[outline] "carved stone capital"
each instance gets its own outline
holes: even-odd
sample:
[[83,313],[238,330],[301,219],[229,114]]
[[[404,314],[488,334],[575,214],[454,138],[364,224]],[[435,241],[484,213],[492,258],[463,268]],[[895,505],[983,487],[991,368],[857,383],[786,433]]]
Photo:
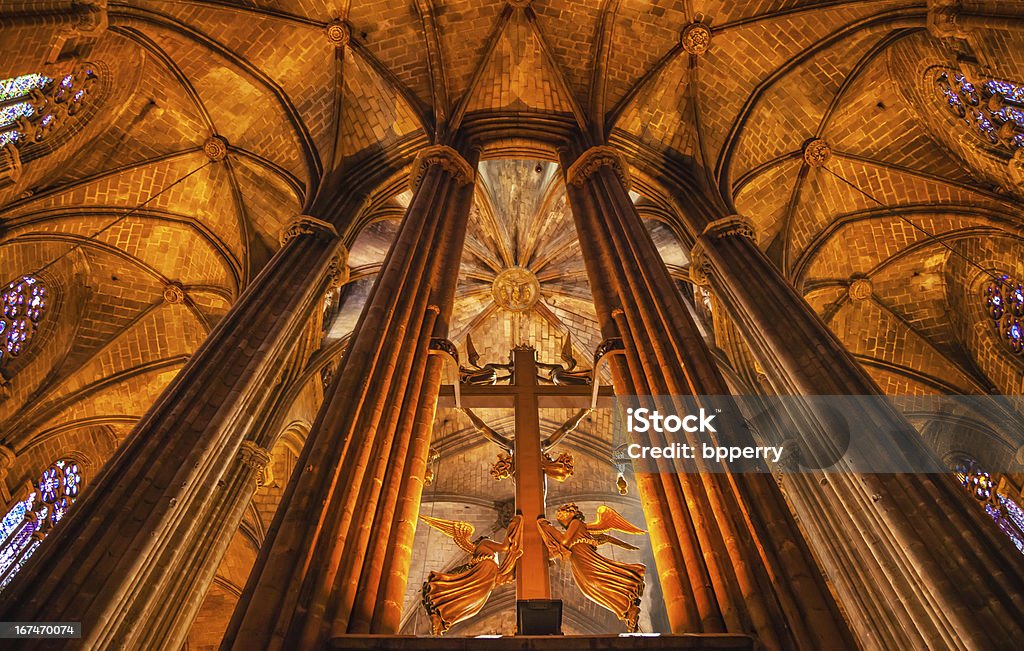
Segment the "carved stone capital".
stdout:
[[350,271],[347,264],[348,256],[348,250],[344,247],[339,245],[339,251],[330,261],[327,269],[328,285],[328,291],[338,289],[347,283],[350,277]]
[[421,150],[415,158],[409,177],[409,187],[414,193],[428,168],[432,165],[438,165],[449,174],[461,185],[469,183],[474,179],[475,175],[473,168],[457,151],[450,147],[443,145],[434,145]]
[[165,286],[163,293],[163,301],[169,304],[180,304],[184,303],[185,297],[185,293],[182,285],[177,282],[172,282]]
[[452,358],[457,366],[459,363],[459,354],[457,348],[453,342],[446,338],[440,337],[435,337],[430,339],[429,348],[429,352],[434,353],[445,354]]
[[97,37],[107,30],[109,24],[106,0],[74,0],[72,6],[74,13],[74,20],[71,31],[74,35],[82,36]]
[[812,168],[822,168],[831,159],[832,153],[831,147],[825,140],[818,138],[814,138],[809,140],[804,144],[803,155],[805,163]]
[[961,22],[961,9],[958,2],[949,2],[949,0],[930,0],[926,23],[929,31],[933,37],[941,39],[957,38],[962,39],[966,37],[969,31]]
[[283,247],[289,240],[302,235],[312,235],[335,238],[337,237],[337,232],[333,225],[308,215],[300,215],[290,221],[286,227],[282,230],[280,237],[280,243]]
[[1009,175],[1014,184],[1019,188],[1024,190],[1024,149],[1018,149],[1008,163],[1009,171]]
[[619,351],[625,351],[624,341],[619,337],[613,337],[602,341],[595,350],[594,357],[594,368],[596,369],[599,361],[607,355]]
[[686,26],[682,31],[680,35],[680,41],[684,51],[689,54],[699,56],[705,53],[709,48],[712,36],[712,32],[708,26],[700,22],[695,21]]
[[708,286],[711,269],[711,265],[706,256],[704,242],[699,238],[691,249],[690,258],[689,275],[691,280],[695,285],[702,286]]
[[339,20],[333,20],[325,28],[325,32],[328,40],[334,47],[340,49],[348,45],[351,38],[351,29],[347,24]]
[[852,280],[848,288],[848,295],[851,301],[858,302],[867,300],[871,298],[873,291],[873,286],[870,278],[857,278]]
[[702,233],[701,237],[711,240],[716,240],[731,236],[741,236],[756,242],[757,237],[756,229],[751,221],[746,217],[738,214],[734,214],[726,217],[715,220],[707,224]]
[[600,145],[589,148],[570,166],[566,173],[566,177],[569,184],[577,186],[581,186],[590,176],[603,167],[610,166],[620,179],[627,192],[631,186],[631,180],[628,168],[619,152],[610,146]]
[[16,184],[21,176],[22,168],[19,151],[13,143],[8,143],[0,149],[0,191]]
[[11,468],[16,460],[17,456],[13,449],[0,443],[0,479],[6,476],[8,468]]
[[268,470],[270,466],[271,455],[269,451],[250,440],[244,440],[239,449],[238,458],[244,465],[255,470],[257,474],[256,482],[258,486],[266,485],[269,481]]
[[204,142],[203,151],[209,160],[213,162],[219,162],[224,160],[228,153],[228,144],[225,138],[215,135],[209,138]]

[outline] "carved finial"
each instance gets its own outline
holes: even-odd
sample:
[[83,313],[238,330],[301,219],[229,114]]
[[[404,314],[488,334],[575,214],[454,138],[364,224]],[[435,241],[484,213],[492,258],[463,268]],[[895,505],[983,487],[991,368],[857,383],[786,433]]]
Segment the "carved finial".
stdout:
[[165,286],[163,293],[163,300],[169,304],[179,304],[184,303],[185,297],[185,293],[182,285],[177,282],[172,282]]
[[215,135],[207,139],[203,146],[204,153],[210,161],[217,162],[223,161],[226,157],[228,153],[228,144],[225,138]]
[[822,168],[830,159],[833,151],[825,140],[818,138],[814,138],[807,141],[804,145],[804,160],[807,165],[813,168]]
[[712,32],[708,26],[699,21],[694,21],[685,27],[682,31],[680,37],[680,41],[683,48],[688,54],[700,56],[708,50],[712,36]]
[[339,20],[333,20],[326,26],[325,31],[329,42],[337,48],[343,48],[350,42],[351,34],[351,30],[347,24]]
[[848,295],[851,300],[857,302],[868,300],[872,296],[873,290],[873,286],[871,280],[865,277],[860,277],[852,280],[848,288]]

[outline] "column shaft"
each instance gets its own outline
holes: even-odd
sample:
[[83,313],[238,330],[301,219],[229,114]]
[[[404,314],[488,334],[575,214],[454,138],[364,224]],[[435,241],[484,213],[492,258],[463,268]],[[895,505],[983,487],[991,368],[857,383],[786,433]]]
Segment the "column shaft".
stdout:
[[[424,388],[437,385],[427,374],[430,342],[438,322],[446,322],[453,300],[454,286],[472,197],[474,169],[448,147],[431,147],[421,154],[413,168],[415,192],[394,245],[389,253],[309,437],[223,643],[223,648],[313,648],[321,646],[333,635],[369,630],[384,574],[386,541],[398,507],[401,478],[407,466],[425,464],[425,448],[412,443],[413,427],[408,415],[417,414],[422,400],[437,400],[424,394]],[[411,449],[424,459],[408,457]],[[439,286],[449,295],[438,296]]]
[[[804,522],[823,531],[844,531],[845,537],[824,536],[811,540],[823,556],[839,560],[855,559],[860,572],[836,566],[843,600],[864,639],[895,639],[899,648],[910,648],[920,643],[951,645],[999,645],[1001,641],[1024,634],[1024,560],[948,475],[914,475],[833,473],[819,481],[797,476],[787,478],[791,497]],[[737,326],[746,334],[750,348],[778,392],[801,395],[881,395],[880,389],[752,241],[749,229],[736,228],[737,218],[727,218],[708,224],[693,220],[695,230],[701,231],[693,262],[698,275],[705,278]],[[893,440],[893,455],[908,447],[918,454],[929,454],[911,425],[894,408],[869,410],[879,432],[900,432]],[[893,613],[907,612],[907,616],[876,617],[864,594],[889,601]],[[801,426],[811,432],[822,421],[809,409]],[[835,516],[838,507],[847,513]]]
[[85,646],[110,638],[123,626],[140,626],[140,621],[124,619],[142,607],[157,608],[166,598],[175,580],[168,574],[179,566],[171,559],[198,553],[169,543],[182,538],[200,516],[238,450],[253,416],[270,399],[276,378],[313,311],[318,307],[327,282],[327,271],[340,242],[332,230],[313,230],[309,219],[277,253],[155,403],[71,511],[5,593],[0,611],[11,621],[82,621]]
[[[709,580],[700,584],[691,573],[688,589],[671,584],[693,570],[693,565],[658,567],[668,605],[679,595],[694,594],[705,630],[754,633],[766,648],[851,648],[852,640],[835,604],[770,474],[734,475],[725,472],[688,474],[669,461],[654,478],[638,482],[643,502],[661,531],[651,530],[656,552],[665,544],[681,545],[683,553],[702,560]],[[616,394],[728,396],[728,389],[626,192],[625,166],[611,148],[597,147],[587,151],[568,169],[568,193],[603,330],[621,337],[626,350],[616,375]],[[674,632],[692,632],[692,617],[683,608],[669,606],[669,616]],[[738,422],[724,429],[733,437],[727,444],[753,444],[748,432]],[[763,551],[793,547],[796,553],[767,554]],[[679,558],[659,553],[657,561],[677,563]],[[652,437],[651,444],[662,444],[666,441]],[[761,512],[758,518],[747,518],[750,512]]]

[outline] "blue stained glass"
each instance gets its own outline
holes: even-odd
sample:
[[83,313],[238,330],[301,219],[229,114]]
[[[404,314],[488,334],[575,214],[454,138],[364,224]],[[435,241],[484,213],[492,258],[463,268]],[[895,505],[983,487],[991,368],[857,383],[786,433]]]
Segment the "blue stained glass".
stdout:
[[26,118],[31,117],[34,113],[33,107],[26,102],[19,103],[0,108],[0,129],[13,124],[20,118]]
[[1001,505],[1005,508],[1009,518],[1013,521],[1020,530],[1024,533],[1024,512],[1016,502],[1002,494],[999,494],[998,497]]
[[0,576],[4,575],[17,558],[20,553],[31,540],[32,535],[36,530],[38,526],[37,521],[26,521],[13,537],[0,554]]
[[57,494],[61,487],[61,479],[59,476],[58,469],[54,468],[50,468],[42,473],[39,484],[39,490],[43,501],[47,503],[53,503],[57,498]]
[[20,140],[21,136],[20,132],[16,131],[8,131],[0,133],[0,148],[8,144],[13,144]]
[[27,96],[32,89],[44,87],[52,80],[45,76],[37,74],[30,74],[0,81],[0,102],[22,97]]
[[1017,103],[1024,104],[1024,87],[1013,84],[1009,82],[998,80],[990,80],[985,83],[984,88],[991,94],[1000,93],[1006,100]]
[[35,552],[41,543],[38,539],[33,541],[29,547],[25,551],[11,572],[7,576],[0,585],[0,590],[4,589],[24,566]]
[[28,497],[16,503],[9,511],[2,521],[0,521],[0,542],[5,541],[16,528],[21,525],[24,520],[26,514],[31,511],[35,498],[35,494],[31,493]]

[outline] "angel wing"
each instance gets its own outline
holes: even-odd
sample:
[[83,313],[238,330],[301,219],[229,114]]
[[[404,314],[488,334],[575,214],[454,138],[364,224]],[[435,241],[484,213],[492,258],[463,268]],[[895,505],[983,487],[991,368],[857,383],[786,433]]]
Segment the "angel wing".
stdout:
[[605,544],[612,544],[631,551],[637,551],[639,548],[633,545],[609,535],[605,534],[593,535],[594,540],[600,545]]
[[458,546],[465,551],[472,554],[475,550],[475,545],[471,542],[475,527],[471,524],[466,522],[440,519],[421,515],[420,519],[447,536],[453,539]]
[[470,335],[467,334],[466,342],[467,358],[470,364],[476,368],[480,368],[478,363],[480,358],[480,356],[473,343]]
[[566,370],[571,370],[575,368],[577,364],[577,360],[574,358],[572,349],[571,334],[567,334],[563,344],[560,356],[563,361],[567,364]]
[[596,519],[586,525],[590,533],[596,535],[604,534],[610,531],[615,530],[634,535],[643,534],[647,532],[635,526],[628,521],[616,511],[610,507],[602,505],[597,508]]

